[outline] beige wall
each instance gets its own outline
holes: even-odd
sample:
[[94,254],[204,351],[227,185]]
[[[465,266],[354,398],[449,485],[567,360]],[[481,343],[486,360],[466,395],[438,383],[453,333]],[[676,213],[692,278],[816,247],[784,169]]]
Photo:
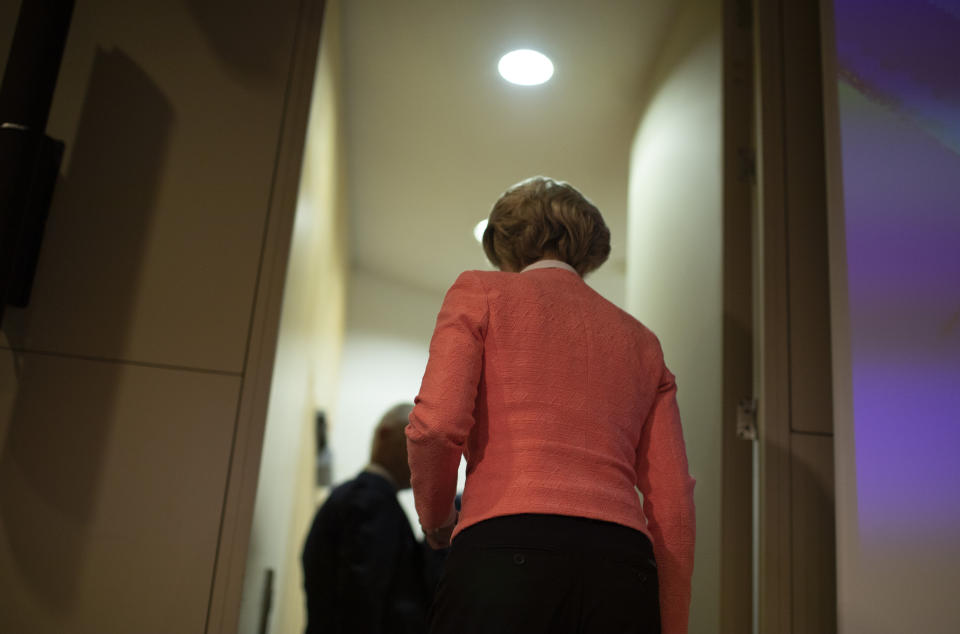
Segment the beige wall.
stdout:
[[[51,212],[29,309],[7,311],[0,341],[0,632],[203,632],[206,622],[231,457],[238,421],[238,405],[252,367],[249,345],[255,309],[271,299],[257,283],[272,239],[264,233],[276,218],[294,210],[274,207],[281,134],[295,118],[285,117],[300,4],[292,0],[253,4],[223,20],[228,4],[217,0],[192,0],[182,3],[88,1],[77,4],[47,132],[68,144]],[[16,7],[4,2],[0,12],[0,49],[7,53]],[[261,359],[272,346],[269,335],[257,353]],[[275,241],[284,254],[282,234]]]
[[679,400],[692,475],[696,478],[697,541],[691,612],[690,631],[704,634],[719,631],[719,554],[720,548],[722,271],[721,108],[721,8],[717,0],[686,0],[669,32],[652,80],[631,155],[628,230],[627,308],[661,338],[668,366],[677,375]]
[[339,3],[327,1],[298,200],[284,295],[277,351],[266,426],[241,609],[239,632],[256,632],[259,625],[266,569],[276,572],[269,632],[302,632],[304,625],[304,602],[299,555],[315,509],[315,412],[323,409],[328,415],[335,408],[346,307],[346,212],[342,195],[340,86],[339,69]]
[[[399,402],[412,402],[418,392],[426,365],[430,340],[442,300],[442,294],[410,286],[355,267],[351,272],[347,329],[339,387],[338,407],[332,420],[331,446],[333,454],[335,482],[342,482],[352,477],[367,464],[373,431],[379,419],[388,408]],[[421,536],[414,509],[412,493],[408,490],[400,493],[400,501],[415,528],[415,535]],[[451,285],[458,272],[451,274]]]

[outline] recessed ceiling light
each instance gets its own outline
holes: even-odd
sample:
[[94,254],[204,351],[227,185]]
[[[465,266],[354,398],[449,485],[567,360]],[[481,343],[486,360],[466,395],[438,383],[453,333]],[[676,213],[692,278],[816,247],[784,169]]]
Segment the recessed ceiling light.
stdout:
[[552,76],[555,69],[550,59],[541,53],[530,49],[518,49],[505,54],[498,63],[498,71],[503,78],[512,83],[526,86],[537,85],[547,82]]
[[488,223],[488,219],[483,219],[476,225],[473,232],[476,240],[482,244],[482,238]]

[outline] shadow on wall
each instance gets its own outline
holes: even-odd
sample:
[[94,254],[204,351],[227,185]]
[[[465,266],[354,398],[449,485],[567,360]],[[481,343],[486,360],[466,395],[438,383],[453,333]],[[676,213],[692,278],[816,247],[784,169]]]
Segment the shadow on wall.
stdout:
[[[273,23],[283,23],[286,18],[284,11],[280,11],[271,3],[252,0],[190,0],[186,4],[190,13],[226,67],[238,71],[243,79],[254,81],[264,80],[272,82],[274,78],[286,73],[285,60],[289,59],[289,50],[293,43],[283,39],[284,29]],[[225,19],[225,16],[239,16],[235,19]],[[249,46],[254,40],[258,46]],[[265,37],[273,40],[265,42]]]
[[[792,433],[791,438],[791,449],[789,453],[778,447],[767,445],[768,460],[790,463],[790,505],[793,518],[807,516],[805,521],[793,521],[790,540],[791,556],[791,596],[790,609],[793,632],[815,632],[828,634],[837,632],[835,518],[835,499],[833,489],[833,437]],[[774,541],[780,540],[780,536],[767,536]]]
[[[23,586],[41,603],[59,612],[72,604],[83,565],[85,541],[99,528],[90,525],[97,506],[104,452],[108,449],[115,388],[119,378],[119,366],[109,362],[95,364],[30,350],[30,309],[8,311],[3,328],[12,351],[3,361],[2,377],[12,379],[10,401],[0,414],[0,535],[13,559],[0,574],[0,587]],[[59,312],[57,322],[83,336],[84,325],[71,319],[71,309],[82,297],[82,304],[102,306],[104,310],[130,312],[137,288],[174,112],[163,93],[134,61],[121,51],[96,51],[84,105],[74,140],[68,173],[58,182],[36,276],[35,291],[57,294],[43,309]],[[123,350],[125,331],[114,331],[108,350]],[[77,364],[84,363],[84,380],[77,385]],[[0,618],[0,629],[7,630],[9,615]],[[130,319],[112,318],[113,323],[128,323]]]

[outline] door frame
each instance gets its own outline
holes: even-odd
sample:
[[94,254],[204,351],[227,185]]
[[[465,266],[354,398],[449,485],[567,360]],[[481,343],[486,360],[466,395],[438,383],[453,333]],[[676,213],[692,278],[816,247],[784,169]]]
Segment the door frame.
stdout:
[[743,634],[752,628],[753,614],[753,442],[740,437],[737,431],[739,403],[754,394],[753,235],[753,216],[755,204],[753,82],[753,21],[751,0],[724,0],[722,9],[723,55],[722,72],[723,116],[723,275],[721,471],[720,632],[724,634]]
[[754,41],[757,168],[757,207],[755,215],[755,353],[758,433],[756,485],[756,548],[757,582],[754,632],[785,634],[808,631],[836,632],[835,554],[833,520],[833,429],[827,231],[826,154],[823,116],[820,3],[792,3],[788,0],[756,0]]
[[253,318],[248,342],[216,554],[205,632],[209,634],[234,634],[237,630],[252,522],[269,397],[279,331],[283,294],[299,189],[301,170],[326,0],[301,0],[284,98],[283,114],[253,310]]

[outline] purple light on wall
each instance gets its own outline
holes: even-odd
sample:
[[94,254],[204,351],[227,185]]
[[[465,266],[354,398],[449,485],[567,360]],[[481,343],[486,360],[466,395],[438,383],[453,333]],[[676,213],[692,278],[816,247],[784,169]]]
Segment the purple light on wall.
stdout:
[[952,536],[960,533],[960,79],[960,2],[836,0],[835,23],[840,78],[839,98],[848,274],[858,513],[861,540],[901,536]]

